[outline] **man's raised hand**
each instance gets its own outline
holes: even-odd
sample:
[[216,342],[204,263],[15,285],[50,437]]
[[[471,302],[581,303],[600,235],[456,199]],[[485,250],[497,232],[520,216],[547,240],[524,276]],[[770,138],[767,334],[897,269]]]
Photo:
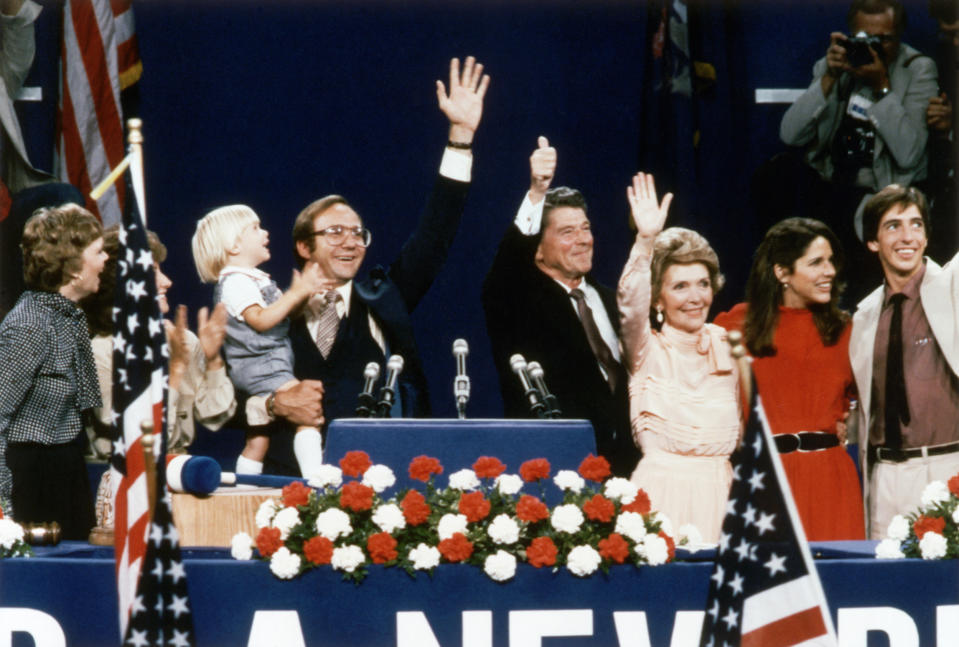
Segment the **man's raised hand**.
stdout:
[[531,203],[536,204],[543,199],[553,180],[557,163],[557,154],[556,149],[550,146],[548,140],[545,136],[538,136],[538,147],[532,154],[530,158],[531,180],[529,195]]
[[466,144],[472,143],[473,136],[481,120],[483,108],[483,100],[491,78],[483,73],[483,65],[475,61],[474,57],[468,55],[460,71],[460,63],[458,58],[453,58],[450,62],[449,94],[442,81],[436,80],[436,90],[439,107],[447,117],[450,123],[449,140]]

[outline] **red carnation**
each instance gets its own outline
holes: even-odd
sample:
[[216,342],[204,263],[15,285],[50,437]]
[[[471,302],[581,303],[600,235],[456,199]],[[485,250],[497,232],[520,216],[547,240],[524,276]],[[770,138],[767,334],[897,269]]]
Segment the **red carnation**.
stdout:
[[495,478],[501,474],[506,470],[506,465],[496,457],[484,456],[480,456],[472,466],[472,468],[478,478]]
[[282,494],[284,505],[288,507],[295,507],[308,504],[309,496],[313,490],[299,481],[294,481],[282,489]]
[[397,542],[389,533],[381,532],[370,536],[367,542],[367,550],[373,562],[377,564],[382,564],[396,559],[398,554],[396,550]]
[[548,478],[550,473],[550,464],[547,459],[539,458],[526,461],[520,467],[519,474],[524,481],[529,482]]
[[610,521],[615,513],[615,507],[612,501],[606,498],[600,494],[596,494],[583,505],[583,510],[586,516],[591,520],[606,523]]
[[431,512],[431,507],[427,504],[424,496],[419,492],[415,490],[410,490],[404,497],[400,504],[402,510],[406,521],[410,526],[416,526],[425,522],[428,518]]
[[[948,480],[948,487],[951,493],[955,496],[959,497],[959,474],[956,475]],[[2,517],[1,513],[0,517]]]
[[672,561],[675,557],[675,543],[672,537],[663,531],[661,530],[657,533],[666,542],[668,550],[668,561]]
[[256,539],[256,546],[261,555],[265,557],[269,557],[283,545],[280,529],[272,527],[265,527],[260,529]]
[[647,493],[643,490],[639,488],[634,499],[631,503],[623,505],[621,510],[624,512],[635,512],[642,515],[648,514],[651,510],[651,503]]
[[0,507],[0,519],[4,518],[2,507]]
[[461,495],[458,508],[460,513],[464,514],[469,522],[475,522],[480,521],[488,516],[491,508],[491,504],[484,496],[482,492],[470,492]]
[[438,459],[424,455],[420,455],[412,459],[408,469],[410,478],[424,482],[428,482],[433,474],[437,475],[443,473],[443,468]]
[[364,473],[372,464],[370,457],[365,451],[360,450],[348,451],[339,462],[340,467],[344,474],[354,477],[358,477]]
[[463,533],[454,533],[451,537],[440,541],[438,545],[438,549],[443,557],[449,562],[454,563],[467,560],[473,554],[473,545],[466,537]]
[[945,527],[945,519],[941,517],[928,517],[924,515],[920,515],[913,524],[913,530],[917,538],[921,540],[926,533],[930,531],[942,534]]
[[374,489],[357,482],[349,482],[342,487],[340,499],[340,506],[357,512],[368,510],[372,507]]
[[547,536],[535,537],[530,543],[526,551],[526,554],[528,563],[537,568],[555,565],[558,550],[551,538]]
[[589,454],[581,463],[578,468],[578,472],[583,478],[597,482],[601,482],[611,475],[610,465],[604,457]]
[[517,503],[516,510],[517,517],[522,521],[529,523],[533,523],[549,518],[549,511],[545,504],[536,497],[529,495],[522,495]]
[[303,551],[304,555],[309,562],[318,565],[330,564],[333,552],[333,542],[322,536],[315,536],[303,543]]
[[621,534],[613,532],[607,538],[599,541],[599,553],[602,558],[621,564],[629,557],[629,545]]

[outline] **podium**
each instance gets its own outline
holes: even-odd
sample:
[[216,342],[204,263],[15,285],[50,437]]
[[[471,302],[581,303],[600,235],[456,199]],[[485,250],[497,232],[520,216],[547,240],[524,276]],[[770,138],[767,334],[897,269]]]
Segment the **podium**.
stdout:
[[328,429],[323,461],[334,465],[350,450],[364,450],[374,463],[384,464],[393,470],[397,478],[396,489],[414,485],[408,474],[409,463],[415,456],[426,455],[437,458],[445,469],[437,484],[445,487],[448,475],[461,469],[470,468],[479,456],[495,456],[507,465],[507,473],[517,473],[521,464],[528,459],[545,458],[550,462],[552,475],[561,469],[575,470],[586,455],[597,452],[592,424],[585,420],[451,419],[335,419]]

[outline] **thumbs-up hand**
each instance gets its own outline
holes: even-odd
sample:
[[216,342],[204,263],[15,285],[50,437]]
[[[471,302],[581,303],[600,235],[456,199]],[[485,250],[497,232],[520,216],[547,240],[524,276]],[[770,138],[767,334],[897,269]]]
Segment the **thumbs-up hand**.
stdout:
[[550,146],[548,140],[545,136],[538,136],[538,146],[531,155],[530,160],[531,176],[530,199],[534,204],[544,197],[552,182],[555,172],[557,161],[557,154],[556,149]]

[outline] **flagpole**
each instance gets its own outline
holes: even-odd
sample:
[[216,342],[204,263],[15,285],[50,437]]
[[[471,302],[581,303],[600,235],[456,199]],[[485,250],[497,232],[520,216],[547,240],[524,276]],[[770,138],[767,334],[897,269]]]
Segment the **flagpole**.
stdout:
[[147,217],[143,161],[143,146],[142,121],[138,118],[127,119],[128,139],[128,157],[132,158],[130,164],[132,183],[144,227],[147,227]]
[[154,444],[155,438],[153,432],[153,425],[152,420],[146,419],[141,424],[141,435],[140,440],[143,450],[145,479],[146,477],[148,512],[148,522],[152,522],[154,516],[154,512],[156,496],[156,486],[157,466],[154,451]]

